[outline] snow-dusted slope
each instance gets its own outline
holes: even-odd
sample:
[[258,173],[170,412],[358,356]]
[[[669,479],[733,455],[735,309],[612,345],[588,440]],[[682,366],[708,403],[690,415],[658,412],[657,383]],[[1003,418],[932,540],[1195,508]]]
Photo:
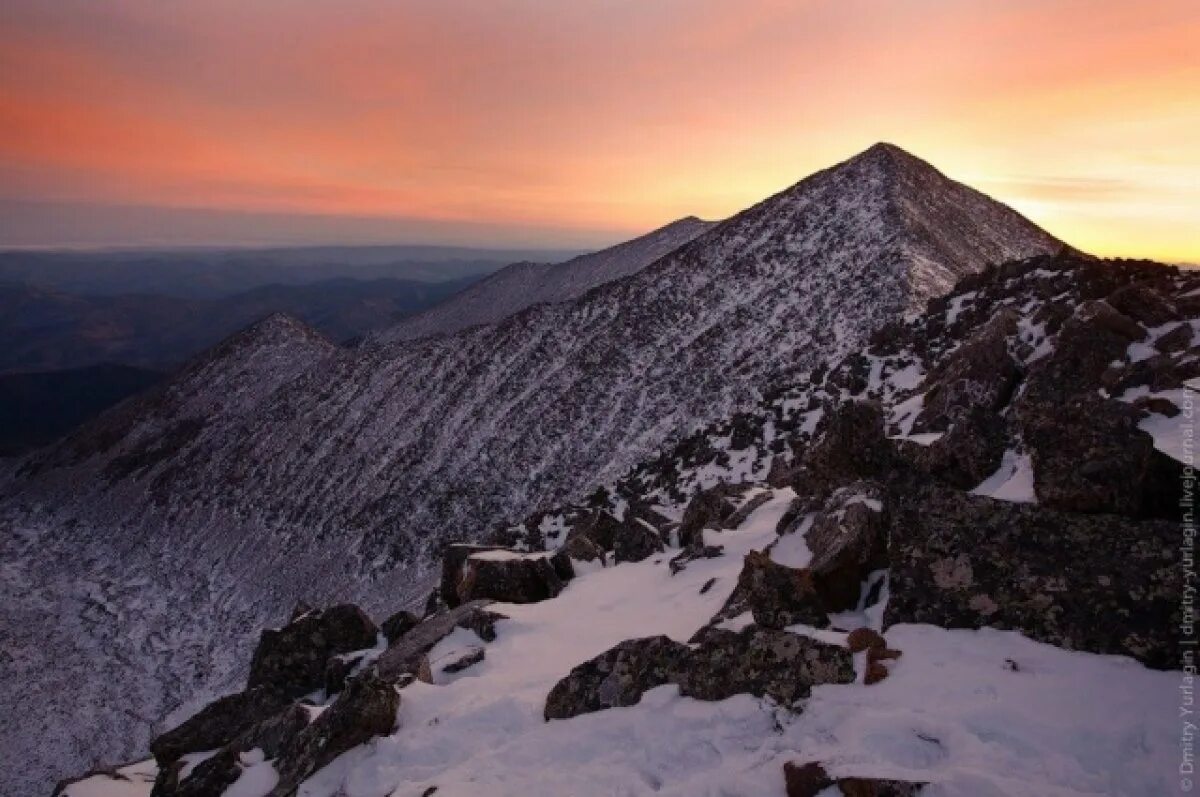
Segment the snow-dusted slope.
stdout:
[[[42,781],[98,759],[113,761],[144,747],[152,718],[196,704],[237,680],[254,629],[284,615],[297,600],[357,599],[373,610],[420,599],[427,590],[429,554],[447,539],[479,539],[491,528],[615,477],[668,439],[759,400],[759,388],[776,374],[810,367],[860,346],[872,331],[950,288],[957,277],[996,262],[1055,250],[1058,242],[1009,210],[890,145],[878,145],[735,216],[636,274],[598,287],[573,302],[535,306],[498,324],[434,338],[282,359],[229,401],[231,381],[217,371],[167,387],[173,403],[122,411],[119,424],[107,417],[80,435],[27,461],[2,485],[6,583],[3,628],[24,627],[27,641],[4,667],[15,668],[30,690],[0,697],[0,711],[23,711],[22,700],[40,700],[40,731],[5,730],[0,752],[29,762],[25,778]],[[79,697],[68,685],[84,682],[109,734],[94,733],[102,723],[77,716]]]
[[472,285],[434,307],[375,334],[377,340],[384,342],[412,339],[450,333],[476,325],[495,323],[535,304],[563,302],[581,296],[592,288],[632,274],[697,237],[714,224],[688,216],[630,241],[597,252],[583,255],[561,264],[524,262],[513,264]]

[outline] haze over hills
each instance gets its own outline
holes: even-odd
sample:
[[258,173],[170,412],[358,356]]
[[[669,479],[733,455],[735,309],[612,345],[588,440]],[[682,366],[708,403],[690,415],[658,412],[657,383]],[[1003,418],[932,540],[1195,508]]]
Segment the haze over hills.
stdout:
[[[26,714],[36,698],[38,727],[1,731],[4,754],[31,763],[21,778],[41,779],[98,758],[115,761],[146,746],[147,718],[185,711],[240,679],[254,629],[286,614],[296,602],[354,598],[374,612],[421,600],[430,585],[433,556],[448,539],[480,539],[490,528],[610,481],[658,447],[696,427],[755,404],[772,378],[813,367],[860,347],[874,330],[914,312],[987,264],[1057,251],[1062,244],[1009,209],[891,145],[878,145],[713,227],[652,265],[564,303],[538,305],[496,324],[416,341],[374,341],[354,351],[339,350],[296,322],[274,317],[214,349],[157,391],[108,413],[62,443],[13,466],[3,488],[10,579],[3,622],[17,652],[4,665],[32,688],[2,697],[4,711]],[[38,624],[50,606],[61,618],[50,629]],[[118,731],[99,737],[90,730],[103,724]],[[19,585],[34,582],[50,586],[32,593]]]
[[157,294],[190,298],[208,298],[240,292],[268,284],[296,285],[339,278],[412,280],[434,282],[485,274],[517,261],[530,260],[556,262],[578,255],[579,251],[512,249],[475,249],[456,247],[398,245],[394,246],[324,246],[266,249],[209,249],[62,251],[46,250],[0,250],[0,283],[19,283],[73,293],[94,295]]
[[388,328],[376,337],[381,341],[395,341],[448,333],[476,325],[495,323],[535,304],[560,302],[579,297],[594,287],[634,273],[697,237],[714,224],[688,216],[627,242],[598,252],[582,255],[560,264],[524,262],[513,264],[492,274],[448,300]]

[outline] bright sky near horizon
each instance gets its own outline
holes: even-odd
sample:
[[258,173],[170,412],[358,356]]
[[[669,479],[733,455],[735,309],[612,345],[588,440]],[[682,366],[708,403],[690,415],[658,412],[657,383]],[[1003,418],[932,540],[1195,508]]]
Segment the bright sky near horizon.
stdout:
[[434,2],[367,0],[113,0],[6,0],[0,10],[0,245],[438,241],[450,243],[580,245],[607,243],[689,214],[720,219],[880,140],[890,141],[1014,207],[1065,240],[1093,253],[1200,262],[1200,2],[1193,0],[847,0],[823,2],[788,0],[441,0]]

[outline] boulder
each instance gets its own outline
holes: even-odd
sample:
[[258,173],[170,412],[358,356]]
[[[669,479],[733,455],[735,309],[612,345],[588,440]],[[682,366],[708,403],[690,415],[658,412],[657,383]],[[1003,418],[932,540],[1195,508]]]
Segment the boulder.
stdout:
[[565,586],[564,572],[553,564],[547,554],[526,554],[513,551],[498,550],[474,553],[462,562],[460,579],[456,587],[458,602],[463,603],[480,599],[519,604],[539,602],[557,596]]
[[734,499],[740,494],[741,490],[722,483],[696,494],[685,508],[678,530],[678,540],[680,547],[687,548],[704,544],[701,532],[705,528],[720,529],[724,527],[725,522],[735,514],[738,508]]
[[861,652],[870,649],[877,649],[886,648],[886,641],[882,635],[870,628],[860,627],[850,632],[847,637],[847,645],[850,651],[854,653]]
[[769,628],[780,629],[800,623],[823,629],[829,625],[826,608],[817,593],[811,573],[806,569],[798,569],[775,563],[766,552],[750,551],[746,555],[736,586],[723,607],[714,618],[714,622],[734,618],[748,611],[752,613],[756,624]]
[[[474,554],[490,551],[501,550],[507,550],[503,547],[491,545],[450,544],[446,546],[442,553],[442,572],[438,594],[442,603],[448,608],[454,608],[463,602],[458,595],[458,587],[462,579],[462,569],[467,559]],[[436,611],[438,606],[426,606]],[[430,604],[434,601],[431,595]]]
[[240,777],[243,767],[243,757],[254,750],[260,750],[264,759],[274,759],[281,755],[287,745],[308,727],[310,715],[302,705],[294,703],[282,711],[251,726],[221,748],[213,755],[195,766],[186,778],[182,778],[184,761],[176,761],[160,770],[150,797],[211,797],[222,794]]
[[626,641],[578,666],[550,690],[545,709],[546,720],[563,719],[616,706],[636,705],[645,691],[666,684],[676,684],[683,695],[706,701],[722,700],[741,692],[769,698],[788,706],[809,695],[813,686],[825,683],[852,683],[855,677],[852,655],[844,648],[785,632],[751,626],[738,632],[710,628],[703,631],[694,649],[663,636]]
[[378,736],[390,734],[395,728],[401,697],[393,683],[368,675],[353,680],[334,702],[309,725],[284,743],[274,764],[280,778],[268,797],[292,797],[301,783],[313,773],[330,763],[341,754]]
[[928,783],[853,777],[835,778],[829,775],[823,766],[815,762],[799,765],[790,762],[783,765],[786,797],[816,797],[821,794],[828,794],[827,789],[836,788],[836,792],[846,797],[916,797]]
[[544,715],[547,720],[568,718],[609,708],[636,705],[645,691],[675,681],[686,667],[690,651],[688,646],[663,636],[624,641],[589,661],[577,666],[553,687],[547,698]]
[[1112,515],[1068,513],[1038,505],[1003,502],[928,485],[914,489],[899,501],[890,526],[889,600],[884,615],[885,627],[897,623],[925,623],[950,628],[992,627],[1018,630],[1034,639],[1070,649],[1130,656],[1154,668],[1179,667],[1177,640],[1181,616],[1182,572],[1177,563],[1179,526],[1169,521],[1130,519]]
[[620,525],[620,529],[614,538],[613,547],[614,561],[618,563],[625,562],[638,562],[663,551],[663,544],[662,539],[657,530],[651,527],[647,522],[636,519],[630,519]]
[[1036,494],[1040,502],[1048,506],[1079,512],[1104,512],[1136,517],[1178,517],[1183,466],[1155,448],[1152,437],[1138,428],[1141,413],[1131,405],[1082,394],[1057,403],[1026,403],[1021,410],[1022,434],[1033,464]]
[[886,498],[881,486],[871,482],[858,482],[837,490],[828,498],[805,535],[806,541],[813,555],[808,568],[811,574],[811,582],[825,612],[853,611],[860,603],[862,586],[871,572],[887,567],[887,531]]
[[177,727],[155,738],[149,746],[160,768],[167,766],[185,754],[216,749],[228,743],[249,728],[278,713],[291,703],[290,697],[270,684],[257,686],[216,700]]
[[427,618],[379,656],[369,669],[381,679],[395,683],[404,676],[416,674],[429,650],[456,628],[465,628],[474,631],[483,641],[493,641],[496,637],[495,622],[506,618],[502,615],[485,609],[489,602],[481,600],[461,605],[442,613]]
[[568,537],[560,551],[571,559],[586,562],[596,561],[605,562],[605,550],[586,535],[579,533],[571,533]]
[[299,696],[323,687],[327,662],[331,656],[371,647],[376,644],[378,630],[367,615],[355,605],[343,604],[322,611],[305,613],[281,629],[270,629],[263,631],[251,663],[248,687],[270,686],[291,697]]
[[871,479],[885,476],[895,465],[895,457],[890,443],[886,438],[883,413],[878,402],[858,401],[847,401],[838,405],[829,419],[821,436],[801,457],[791,485],[798,495],[823,497],[839,486],[862,479]]
[[390,616],[381,624],[380,629],[389,643],[394,643],[409,631],[421,622],[421,618],[410,612],[401,610]]

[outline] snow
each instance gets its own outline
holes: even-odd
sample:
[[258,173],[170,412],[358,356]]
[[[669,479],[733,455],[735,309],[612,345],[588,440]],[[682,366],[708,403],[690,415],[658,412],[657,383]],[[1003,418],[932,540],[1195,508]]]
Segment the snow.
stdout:
[[86,778],[71,784],[62,792],[62,797],[147,797],[157,773],[157,768],[153,758],[121,767],[115,770],[117,777],[101,774]]
[[222,797],[266,797],[278,782],[278,774],[270,762],[264,759],[264,755],[261,749],[257,748],[241,755],[241,762],[243,769],[239,777],[224,793]]
[[1032,463],[1028,454],[1009,449],[1003,454],[1002,462],[998,470],[972,490],[971,494],[989,497],[999,500],[1022,503],[1037,503],[1034,487],[1034,473]]

